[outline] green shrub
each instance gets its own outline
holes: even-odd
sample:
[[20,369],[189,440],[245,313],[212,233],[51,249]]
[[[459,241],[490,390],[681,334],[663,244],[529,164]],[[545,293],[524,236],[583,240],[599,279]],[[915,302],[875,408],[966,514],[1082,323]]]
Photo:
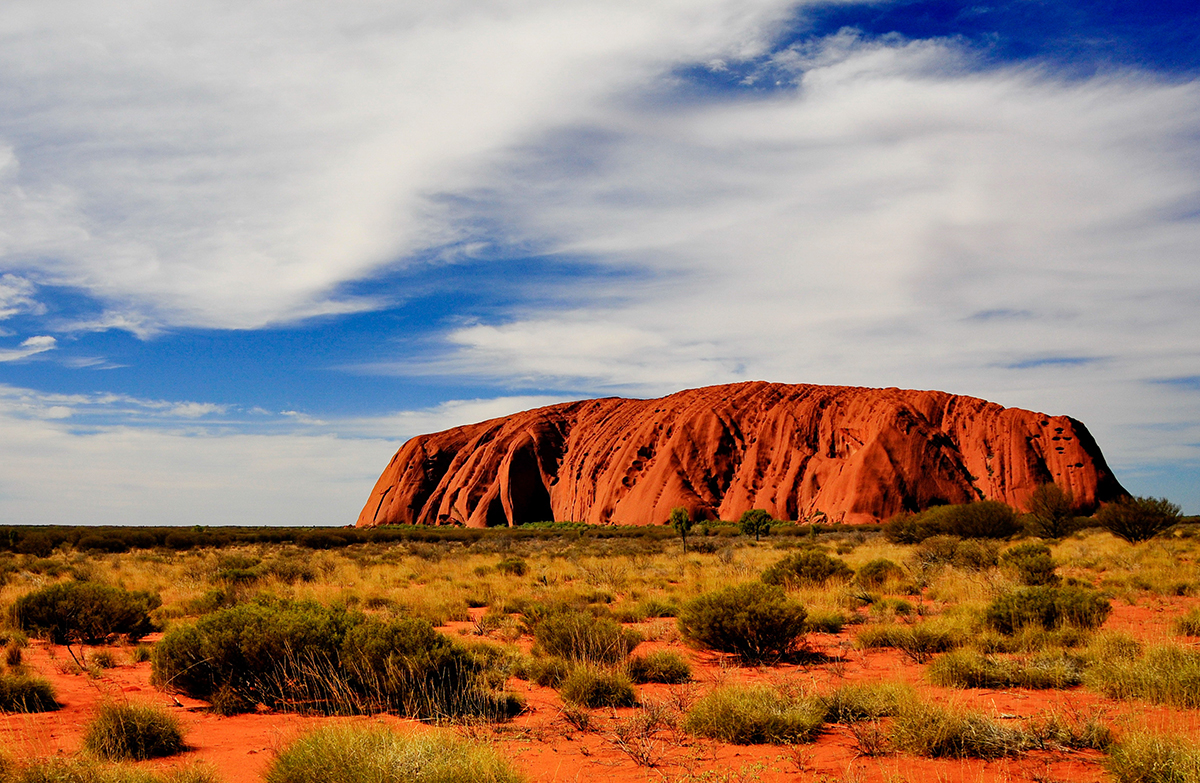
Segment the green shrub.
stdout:
[[151,658],[154,683],[211,702],[217,712],[245,711],[260,703],[275,709],[329,713],[354,713],[396,710],[413,717],[438,717],[469,714],[505,717],[511,701],[488,692],[480,680],[479,660],[435,630],[427,621],[405,617],[385,621],[317,604],[263,600],[222,610],[200,618],[195,624],[173,627],[155,647]]
[[656,683],[677,684],[691,680],[691,668],[687,660],[677,652],[663,650],[633,657],[629,661],[627,667],[631,679],[636,683]]
[[1132,543],[1137,543],[1153,537],[1179,523],[1182,517],[1180,507],[1165,498],[1135,497],[1126,497],[1104,505],[1095,515],[1095,519],[1098,524],[1115,535]]
[[785,744],[813,741],[824,727],[826,708],[820,701],[790,698],[764,686],[741,686],[731,685],[715,689],[695,703],[685,716],[683,728],[690,733],[739,745],[762,744]]
[[928,565],[952,565],[965,570],[984,570],[998,563],[998,548],[995,543],[976,540],[963,540],[957,536],[937,535],[924,540],[915,548],[914,557],[918,562]]
[[567,609],[558,609],[546,614],[537,624],[534,630],[537,643],[540,649],[547,654],[576,660],[603,663],[614,663],[625,659],[641,639],[637,632],[622,628],[620,624],[610,619]]
[[0,678],[0,711],[30,713],[59,710],[62,706],[57,702],[53,687],[50,682],[40,678],[17,674],[2,674]]
[[1103,765],[1116,783],[1200,783],[1200,747],[1179,739],[1144,733],[1129,734],[1112,748]]
[[1025,660],[996,658],[969,651],[954,651],[938,658],[929,667],[927,674],[932,684],[963,688],[995,688],[1018,687],[1033,689],[1068,688],[1082,683],[1082,666],[1078,658],[1072,658],[1062,655],[1041,655]]
[[895,648],[917,663],[926,663],[934,654],[948,651],[959,647],[963,641],[961,634],[955,629],[929,623],[919,623],[911,625],[896,623],[887,623],[865,627],[859,632],[854,642],[861,648]]
[[814,610],[807,615],[804,627],[807,632],[820,633],[839,634],[848,621],[846,615],[837,610]]
[[147,644],[138,644],[130,651],[130,660],[134,663],[141,663],[151,661],[152,647]]
[[1000,758],[1017,754],[1028,746],[1029,739],[1023,731],[1005,727],[977,713],[952,710],[916,700],[901,703],[894,716],[891,731],[891,744],[895,749],[921,756],[935,758]]
[[739,519],[738,525],[740,532],[744,535],[753,535],[757,542],[762,535],[769,535],[773,521],[771,516],[767,511],[760,509],[751,509],[744,512]]
[[1087,588],[1039,586],[1025,588],[1002,595],[993,601],[986,609],[985,618],[987,624],[1001,633],[1011,634],[1021,628],[1028,626],[1051,629],[1066,625],[1086,629],[1093,629],[1101,626],[1111,611],[1111,604],[1101,593]]
[[1184,709],[1200,709],[1200,652],[1176,646],[1162,646],[1149,649],[1138,658],[1117,657],[1095,660],[1087,669],[1084,680],[1089,687],[1111,698],[1122,699],[1136,698]]
[[116,587],[89,582],[72,581],[45,587],[22,596],[14,604],[13,613],[16,623],[25,631],[46,633],[58,644],[73,643],[100,644],[116,636],[122,635],[136,640],[155,629],[148,614],[162,603],[157,597],[144,592],[130,592]]
[[297,740],[283,750],[266,773],[266,783],[379,783],[383,781],[404,781],[408,783],[519,783],[524,780],[500,755],[486,746],[462,740],[447,732],[425,732],[402,734],[387,727],[330,726],[316,731]]
[[858,569],[855,579],[857,583],[866,587],[878,588],[884,585],[887,581],[902,578],[904,573],[902,567],[888,559],[880,558],[869,561]]
[[831,579],[849,579],[854,573],[844,561],[829,556],[818,550],[811,549],[800,551],[787,556],[764,571],[761,578],[764,583],[789,587],[803,585],[822,585]]
[[590,708],[609,707],[630,707],[636,705],[636,696],[629,678],[622,673],[603,670],[584,665],[574,667],[562,682],[559,688],[561,697],[569,703]]
[[1005,570],[1012,572],[1021,584],[1028,586],[1055,585],[1060,581],[1056,571],[1057,566],[1048,547],[1040,542],[1026,542],[1008,550],[1001,555],[1000,561]]
[[524,559],[517,557],[508,557],[501,560],[496,567],[499,572],[506,574],[517,576],[525,576],[528,572],[528,564]]
[[575,666],[572,662],[557,656],[535,656],[524,659],[517,675],[523,678],[533,682],[540,686],[557,688],[570,673]]
[[792,652],[803,635],[807,613],[803,606],[791,599],[780,588],[760,583],[745,583],[702,595],[688,602],[678,618],[681,635],[691,642],[713,650],[735,654],[748,663],[779,660]]
[[884,527],[885,538],[894,543],[915,544],[934,536],[949,535],[964,538],[988,538],[999,539],[1008,538],[1019,531],[1018,519],[1012,508],[998,501],[980,501],[973,503],[955,505],[937,506],[916,514],[900,515],[888,521]]
[[102,705],[97,715],[87,724],[82,746],[96,755],[109,761],[140,760],[174,755],[184,751],[183,731],[178,720],[163,708],[149,705],[119,704],[109,702]]

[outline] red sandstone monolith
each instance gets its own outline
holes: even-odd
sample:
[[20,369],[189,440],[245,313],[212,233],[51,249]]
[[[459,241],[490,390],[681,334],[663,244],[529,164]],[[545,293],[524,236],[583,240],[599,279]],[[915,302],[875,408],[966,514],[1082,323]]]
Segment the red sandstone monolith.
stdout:
[[900,512],[983,499],[1000,500],[1022,510],[1035,486],[1054,481],[1086,506],[1125,494],[1084,425],[1070,418],[1002,407],[984,400],[939,392],[749,382],[687,390],[656,400],[608,398],[560,404],[412,438],[399,449],[379,479],[357,521],[358,526],[397,524],[493,526],[552,520],[631,525],[662,524],[676,505],[704,518],[734,520],[751,507],[765,509],[778,519],[807,520],[820,511],[830,520],[854,524],[884,520]]

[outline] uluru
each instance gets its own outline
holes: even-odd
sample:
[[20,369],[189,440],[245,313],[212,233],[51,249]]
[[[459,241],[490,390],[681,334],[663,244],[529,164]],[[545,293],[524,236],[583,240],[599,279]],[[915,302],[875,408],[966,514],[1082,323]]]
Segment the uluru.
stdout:
[[356,523],[360,527],[393,524],[500,526],[545,521],[632,525],[663,524],[673,507],[684,506],[700,518],[732,520],[750,508],[762,508],[778,519],[810,519],[819,512],[833,522],[870,523],[940,504],[996,499],[1021,510],[1036,486],[1054,481],[1085,508],[1125,494],[1085,426],[1072,418],[1004,407],[981,399],[933,391],[747,382],[681,391],[658,399],[605,398],[558,404],[412,438],[398,450],[378,480]]

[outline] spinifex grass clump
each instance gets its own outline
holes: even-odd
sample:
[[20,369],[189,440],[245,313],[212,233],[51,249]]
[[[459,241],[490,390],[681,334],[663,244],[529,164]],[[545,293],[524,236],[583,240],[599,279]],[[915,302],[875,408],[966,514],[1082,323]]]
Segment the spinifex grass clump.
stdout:
[[521,783],[525,779],[493,750],[485,746],[458,739],[451,734],[422,732],[403,735],[387,727],[365,727],[335,726],[322,729],[301,738],[283,750],[266,775],[266,783],[378,783],[382,781],[404,781],[408,783]]
[[83,742],[85,748],[101,758],[112,761],[143,760],[174,755],[185,750],[182,727],[177,719],[163,708],[157,706],[107,703],[102,706],[98,714],[87,726]]
[[46,680],[25,675],[11,674],[2,674],[0,678],[0,710],[7,712],[23,712],[28,713],[53,711],[61,708],[55,697],[53,686]]
[[23,630],[49,634],[54,643],[82,642],[88,644],[99,644],[119,635],[136,640],[155,629],[148,614],[162,603],[157,597],[145,592],[132,592],[108,585],[89,582],[71,581],[42,588],[20,597],[13,606],[14,619]]
[[1028,747],[1029,738],[1023,731],[1003,726],[980,714],[946,708],[919,701],[906,701],[900,705],[893,719],[890,738],[893,748],[916,755],[937,758],[999,758],[1017,754]]
[[575,660],[602,663],[615,663],[625,659],[642,638],[636,632],[625,629],[613,620],[563,608],[550,611],[535,626],[535,638],[540,649],[545,653]]
[[1021,584],[1028,586],[1049,585],[1056,585],[1060,580],[1056,572],[1057,565],[1052,556],[1049,547],[1039,542],[1027,542],[1009,549],[1000,556],[1000,563],[1005,570],[1013,574]]
[[1175,629],[1178,634],[1188,636],[1200,636],[1200,607],[1193,607],[1187,614],[1179,618],[1175,624]]
[[263,600],[204,615],[195,624],[175,627],[155,646],[152,662],[154,683],[210,701],[217,712],[234,713],[249,710],[259,703],[277,709],[334,714],[397,711],[414,717],[437,718],[471,715],[506,717],[512,700],[489,692],[480,681],[481,660],[433,629],[427,621],[404,617],[382,620],[319,604]]
[[91,759],[46,759],[29,761],[15,766],[0,773],[0,780],[4,783],[221,783],[221,778],[206,766],[192,765],[169,770],[153,771],[129,764],[121,763],[103,764]]
[[620,672],[606,670],[587,665],[580,665],[573,668],[559,686],[561,697],[568,703],[590,708],[609,707],[630,707],[636,705],[636,696],[629,677]]
[[1062,655],[1039,655],[1024,659],[997,658],[969,651],[955,651],[940,657],[931,664],[928,671],[929,680],[936,685],[965,688],[985,688],[1018,687],[1034,689],[1066,688],[1078,685],[1082,680],[1083,667],[1079,659]]
[[729,685],[714,690],[695,703],[685,716],[683,728],[691,733],[739,745],[762,744],[786,744],[813,741],[824,726],[827,708],[820,700],[790,697],[765,686],[745,686]]
[[1087,670],[1085,681],[1088,686],[1112,698],[1124,699],[1135,698],[1186,709],[1200,708],[1200,652],[1176,646],[1162,646],[1149,649],[1141,657],[1114,656],[1095,660]]
[[963,643],[963,635],[958,629],[928,622],[923,622],[910,625],[901,623],[886,623],[867,627],[860,631],[856,637],[855,642],[861,648],[894,648],[899,650],[916,663],[925,663],[935,654],[955,649]]
[[768,584],[784,586],[822,585],[831,580],[847,580],[855,574],[845,562],[837,558],[833,558],[818,550],[811,549],[801,551],[787,556],[764,571],[762,575],[762,581]]
[[678,618],[680,632],[688,641],[714,650],[736,654],[744,661],[752,663],[778,661],[793,652],[804,632],[804,623],[807,613],[804,607],[787,596],[781,588],[760,583],[746,583],[699,596],[686,604]]
[[643,655],[635,656],[628,661],[627,668],[630,678],[637,683],[654,683],[677,684],[689,681],[691,677],[691,668],[687,660],[678,653],[667,650],[661,650]]
[[1000,596],[988,606],[985,615],[987,624],[1001,633],[1011,634],[1024,627],[1035,627],[1051,629],[1067,626],[1085,629],[1093,629],[1101,626],[1111,611],[1111,604],[1102,594],[1094,590],[1078,587],[1037,586],[1020,589]]
[[903,703],[915,700],[916,695],[912,687],[902,683],[886,682],[844,685],[821,698],[825,708],[825,717],[828,722],[848,724],[895,715]]
[[890,580],[897,580],[903,577],[904,571],[898,564],[885,558],[877,558],[866,563],[857,570],[855,577],[855,581],[862,586],[876,588],[880,587]]
[[1130,734],[1110,749],[1109,755],[1104,765],[1116,783],[1200,783],[1200,746],[1174,738],[1144,733]]

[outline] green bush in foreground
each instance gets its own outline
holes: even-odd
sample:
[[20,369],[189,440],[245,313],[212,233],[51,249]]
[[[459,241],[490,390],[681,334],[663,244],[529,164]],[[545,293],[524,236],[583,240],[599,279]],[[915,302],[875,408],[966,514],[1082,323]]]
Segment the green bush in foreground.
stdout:
[[813,741],[821,731],[825,722],[826,706],[818,700],[787,697],[765,686],[743,686],[731,685],[716,689],[697,701],[687,713],[683,725],[684,730],[690,733],[739,745],[762,744],[784,744]]
[[953,710],[918,701],[909,701],[901,704],[893,719],[890,738],[893,749],[931,758],[974,758],[991,759],[1014,755],[1028,747],[1029,739],[1023,731],[1003,726],[977,713]]
[[590,708],[609,707],[630,707],[636,705],[636,695],[629,678],[622,673],[602,670],[583,665],[574,668],[561,683],[559,689],[561,697],[568,703]]
[[691,668],[687,660],[677,652],[662,650],[631,658],[627,665],[629,675],[635,683],[654,683],[677,684],[691,680]]
[[164,708],[148,705],[110,703],[103,704],[97,716],[86,726],[83,744],[85,748],[101,758],[112,761],[143,760],[174,755],[185,750],[182,728],[178,720]]
[[525,779],[493,750],[485,746],[466,741],[444,732],[421,732],[404,735],[387,727],[371,727],[331,726],[302,737],[283,750],[266,774],[266,783],[379,783],[383,781],[404,781],[408,783],[521,783]]
[[1104,623],[1111,611],[1111,604],[1101,593],[1087,588],[1039,586],[1020,589],[1000,596],[987,607],[985,617],[987,624],[1001,633],[1011,634],[1024,627],[1037,627],[1051,630],[1065,625],[1085,629],[1095,629]]
[[1027,542],[1014,547],[1004,552],[1000,557],[1000,563],[1004,569],[1012,573],[1020,583],[1027,586],[1054,585],[1060,581],[1056,571],[1057,565],[1052,556],[1049,547],[1039,542]]
[[7,712],[18,712],[29,713],[53,711],[62,708],[56,699],[53,687],[47,680],[25,675],[5,674],[0,676],[0,710]]
[[1104,765],[1116,783],[1200,783],[1200,748],[1173,738],[1144,733],[1126,736],[1122,741],[1111,748]]
[[90,582],[72,581],[45,587],[22,596],[13,605],[13,618],[23,630],[48,634],[53,642],[60,644],[73,643],[100,644],[117,635],[136,640],[155,629],[148,614],[162,603],[157,597],[144,592],[131,592],[116,587]]
[[916,696],[912,687],[906,684],[895,682],[881,682],[844,685],[821,698],[825,708],[825,718],[828,722],[847,724],[895,715],[903,703],[915,700]]
[[688,602],[680,613],[678,620],[681,633],[688,641],[716,651],[731,653],[750,663],[777,661],[792,653],[803,634],[807,612],[801,604],[789,598],[781,588],[754,582],[729,587],[702,595]]

